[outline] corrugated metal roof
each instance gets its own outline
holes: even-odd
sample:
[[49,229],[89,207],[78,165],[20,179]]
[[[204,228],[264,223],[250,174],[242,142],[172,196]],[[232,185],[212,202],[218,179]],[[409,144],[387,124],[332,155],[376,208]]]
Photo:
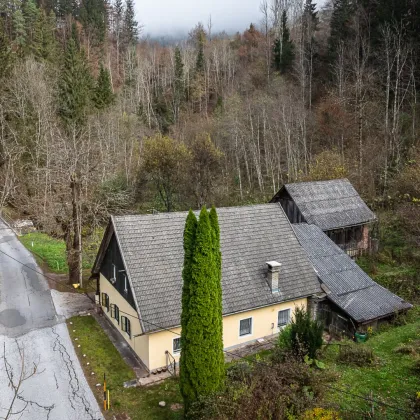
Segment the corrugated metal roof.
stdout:
[[[223,314],[249,310],[258,307],[308,296],[321,291],[318,279],[285,214],[279,203],[241,207],[221,208],[217,210],[219,219],[220,228],[222,263]],[[183,252],[183,232],[187,212],[152,215],[137,215],[113,217],[114,230],[117,237],[141,316],[146,333],[158,329],[154,324],[166,328],[180,324],[182,283]],[[266,280],[267,261],[277,261],[281,263],[279,279],[279,294],[272,293]]]
[[317,226],[305,224],[294,224],[293,228],[301,244],[305,250],[321,282],[326,285],[331,292],[328,297],[351,317],[360,323],[389,315],[397,311],[410,308],[410,304],[375,282],[342,250]]
[[307,223],[318,225],[323,231],[367,223],[376,220],[374,213],[368,207],[351,184],[347,179],[339,179],[326,181],[308,182],[286,184],[285,188],[298,207],[304,218]]

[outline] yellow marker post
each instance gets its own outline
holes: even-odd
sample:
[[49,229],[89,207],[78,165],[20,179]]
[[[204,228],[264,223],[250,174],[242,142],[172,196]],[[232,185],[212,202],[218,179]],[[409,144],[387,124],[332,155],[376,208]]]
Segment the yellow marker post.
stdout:
[[104,391],[104,409],[106,412],[107,408],[107,400],[106,383],[106,376],[104,372],[104,389],[103,387]]
[[107,394],[107,399],[108,411],[110,408],[110,394],[108,389]]

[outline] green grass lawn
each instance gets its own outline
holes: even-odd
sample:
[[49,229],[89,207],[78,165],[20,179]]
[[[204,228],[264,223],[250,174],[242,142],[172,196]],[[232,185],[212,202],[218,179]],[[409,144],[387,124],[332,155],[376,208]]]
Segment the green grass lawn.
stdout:
[[[410,401],[420,389],[419,377],[412,371],[415,361],[415,356],[398,353],[394,350],[400,345],[413,342],[420,339],[420,321],[418,315],[416,321],[407,325],[391,328],[370,338],[364,345],[372,350],[376,360],[373,365],[364,367],[351,366],[337,362],[338,346],[330,346],[326,351],[323,358],[328,368],[337,374],[338,381],[331,385],[352,393],[367,397],[373,396],[373,398],[388,404],[396,406],[404,410],[412,411]],[[371,405],[361,399],[335,391],[331,391],[330,398],[332,402],[338,402],[342,410],[360,410],[365,411],[370,409]],[[382,419],[402,419],[411,417],[390,409],[375,405],[375,410],[378,417]]]
[[66,249],[64,241],[50,237],[49,235],[39,232],[33,232],[22,236],[21,235],[20,239],[24,246],[34,254],[41,266],[44,262],[52,272],[59,273],[68,273],[68,266],[66,260]]
[[[106,373],[107,381],[107,386],[110,391],[111,410],[104,413],[108,420],[119,414],[126,413],[133,420],[169,420],[182,419],[182,409],[172,409],[171,404],[182,403],[182,398],[180,394],[177,378],[169,379],[160,384],[148,387],[141,387],[125,389],[123,383],[134,378],[135,374],[127,365],[93,316],[78,317],[68,319],[68,328],[77,354],[85,372],[88,381],[98,401],[102,408],[103,387],[96,387],[96,383],[103,383],[103,374]],[[165,401],[167,406],[163,408],[158,405],[159,401]],[[91,375],[92,370],[96,375]],[[80,349],[76,346],[80,344]],[[85,364],[89,362],[89,367]],[[78,340],[74,340],[77,336]]]
[[[35,255],[37,261],[41,266],[46,264],[51,272],[64,274],[68,273],[68,267],[66,257],[66,248],[63,240],[54,238],[42,232],[33,232],[20,237],[22,244]],[[83,270],[91,270],[97,251],[102,240],[103,230],[98,229],[87,239],[83,239]]]

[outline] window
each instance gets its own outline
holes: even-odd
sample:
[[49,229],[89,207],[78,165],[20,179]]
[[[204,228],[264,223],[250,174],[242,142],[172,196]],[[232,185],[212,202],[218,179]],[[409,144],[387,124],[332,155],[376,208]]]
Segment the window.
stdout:
[[290,321],[290,309],[286,309],[288,310],[282,310],[278,312],[278,326],[279,328],[287,325]]
[[117,265],[113,264],[113,278],[115,282],[116,279],[116,275],[117,277],[116,272],[116,266]]
[[128,293],[127,280],[127,275],[124,275],[124,293],[126,294]]
[[111,318],[114,318],[118,323],[119,325],[119,309],[117,305],[113,304],[110,305],[111,313]]
[[179,337],[173,339],[173,354],[180,353],[181,349],[181,338]]
[[240,331],[239,335],[242,336],[251,335],[252,333],[252,318],[248,318],[246,319],[240,320]]
[[126,332],[131,339],[131,328],[130,321],[127,317],[123,316],[121,316],[121,327],[122,331]]
[[109,311],[109,297],[106,293],[102,293],[102,297],[101,302],[102,306],[103,306],[107,308],[107,311]]

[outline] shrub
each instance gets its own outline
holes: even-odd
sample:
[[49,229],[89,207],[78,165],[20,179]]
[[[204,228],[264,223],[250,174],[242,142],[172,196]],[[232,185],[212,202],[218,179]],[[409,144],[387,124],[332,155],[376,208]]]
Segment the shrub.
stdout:
[[416,354],[416,350],[414,346],[406,344],[401,344],[394,349],[394,352],[402,354]]
[[320,322],[311,318],[311,314],[303,308],[296,308],[292,322],[281,332],[277,341],[276,348],[273,356],[274,360],[283,361],[286,354],[290,353],[297,357],[303,361],[306,355],[315,360],[317,351],[321,348],[323,341],[322,335],[323,333],[323,327]]
[[[313,369],[293,358],[289,358],[282,363],[265,366],[258,364],[237,363],[228,369],[228,383],[224,392],[203,398],[200,398],[192,404],[189,413],[192,418],[197,419],[232,420],[242,420],[269,419],[276,420],[301,418],[304,413],[320,404],[326,389],[324,385],[332,381],[331,374],[325,371],[321,372]],[[240,378],[244,376],[244,382]]]
[[341,419],[339,415],[340,414],[335,411],[330,409],[320,408],[318,407],[311,410],[307,410],[303,415],[300,420],[339,420]]
[[374,361],[374,356],[372,350],[362,345],[358,344],[351,344],[349,345],[340,346],[340,349],[337,360],[342,363],[351,365],[362,366],[371,365]]
[[420,377],[420,358],[417,358],[415,361],[414,365],[413,365],[412,369],[415,374]]

